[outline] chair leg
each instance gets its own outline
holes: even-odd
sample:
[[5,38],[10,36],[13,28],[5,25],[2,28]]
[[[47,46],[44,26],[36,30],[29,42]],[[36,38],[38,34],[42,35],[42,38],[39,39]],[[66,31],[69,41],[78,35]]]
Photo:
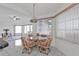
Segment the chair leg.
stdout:
[[24,50],[28,50],[28,54],[32,53],[31,52],[31,48],[25,49],[27,48],[23,48],[22,53],[23,55],[24,51]]
[[40,54],[42,52],[43,53],[47,55],[48,55],[49,49],[47,48],[48,49],[42,48],[40,48]]
[[49,50],[49,48],[46,49],[46,53],[48,56]]
[[22,55],[24,53],[22,50]]
[[25,49],[26,48],[23,48],[22,53],[23,54]]
[[42,52],[42,48],[39,47],[40,54]]
[[31,48],[28,48],[28,54],[32,53],[31,52]]

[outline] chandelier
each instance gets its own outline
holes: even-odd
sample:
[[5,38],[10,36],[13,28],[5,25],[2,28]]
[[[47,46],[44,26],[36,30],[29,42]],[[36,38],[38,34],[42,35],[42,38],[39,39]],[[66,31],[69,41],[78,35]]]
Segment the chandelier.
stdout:
[[37,20],[35,16],[35,5],[37,4],[33,4],[33,15],[31,20],[30,21],[30,22],[35,23],[37,22]]

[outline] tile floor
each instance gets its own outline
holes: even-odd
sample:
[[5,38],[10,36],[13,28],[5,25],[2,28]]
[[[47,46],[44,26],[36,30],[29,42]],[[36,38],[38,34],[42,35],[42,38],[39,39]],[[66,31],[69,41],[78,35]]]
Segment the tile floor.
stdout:
[[[47,56],[46,54],[40,53],[38,48],[34,47],[33,48],[31,54],[29,54],[25,51],[26,52],[22,54],[22,50],[23,50],[22,46],[15,46],[15,42],[16,41],[12,40],[7,41],[9,42],[9,46],[5,48],[0,50],[0,56]],[[50,49],[50,51],[48,55],[49,56],[64,56],[65,54],[60,51],[56,48],[51,46]]]

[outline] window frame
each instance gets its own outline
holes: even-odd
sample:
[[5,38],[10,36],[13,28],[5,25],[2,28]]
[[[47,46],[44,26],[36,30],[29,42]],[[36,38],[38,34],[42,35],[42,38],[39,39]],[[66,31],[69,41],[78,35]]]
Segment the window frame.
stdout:
[[[15,28],[16,26],[22,26],[22,28],[21,31],[23,31],[24,32],[24,34],[27,34],[27,33],[25,33],[25,29],[24,26],[28,26],[28,25],[31,25],[32,26],[32,31],[31,32],[33,32],[33,24],[26,24],[26,25],[14,25],[14,27],[13,28],[14,30],[13,31],[14,32],[14,37],[17,33],[15,33],[16,30]],[[20,33],[22,35],[22,33]],[[30,29],[31,29],[31,28]],[[19,34],[19,33],[18,33]]]

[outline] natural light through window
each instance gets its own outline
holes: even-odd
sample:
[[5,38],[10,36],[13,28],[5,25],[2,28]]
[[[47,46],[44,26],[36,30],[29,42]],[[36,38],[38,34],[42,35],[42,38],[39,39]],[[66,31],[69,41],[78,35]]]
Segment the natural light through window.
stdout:
[[21,40],[15,40],[15,46],[21,46],[22,45]]
[[32,32],[32,28],[33,30],[32,25],[27,25],[25,26],[24,27],[24,33],[27,33]]
[[20,26],[15,26],[15,34],[21,34],[23,31],[26,35],[26,33],[31,33],[33,31],[33,27],[30,23],[30,25],[26,24],[28,25],[20,25],[22,26],[18,25]]
[[22,33],[22,26],[15,26],[15,33]]

